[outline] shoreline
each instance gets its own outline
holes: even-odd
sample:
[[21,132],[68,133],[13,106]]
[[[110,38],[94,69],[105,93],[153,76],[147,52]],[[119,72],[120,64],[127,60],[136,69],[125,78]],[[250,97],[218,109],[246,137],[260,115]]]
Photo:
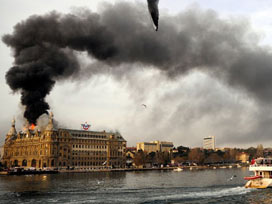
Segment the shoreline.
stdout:
[[[171,167],[167,167],[147,168],[117,168],[111,169],[107,168],[103,169],[72,169],[74,170],[66,169],[61,169],[56,171],[56,173],[82,173],[101,172],[128,172],[147,171],[171,171],[178,169],[181,171],[185,170],[186,171],[193,171],[211,169],[217,170],[218,169],[226,169],[239,168],[248,167],[248,165],[244,165],[240,166],[240,165],[235,164],[234,165],[230,165],[210,166],[185,166]],[[24,174],[23,172],[17,174],[13,172],[9,173],[8,171],[0,171],[0,176],[3,175],[26,175],[33,174],[31,175],[40,174],[49,174],[51,173],[44,171],[39,172],[41,173],[36,173],[39,171],[36,171],[32,173],[28,172]]]
[[86,169],[68,170],[59,170],[59,173],[80,173],[99,172],[120,172],[145,171],[159,171],[157,170],[164,171],[172,171],[179,168],[183,170],[190,171],[198,170],[215,169],[225,169],[240,168],[247,167],[249,166],[245,165],[237,167],[237,165],[230,165],[226,166],[188,166],[170,167],[151,168],[132,168],[114,169]]

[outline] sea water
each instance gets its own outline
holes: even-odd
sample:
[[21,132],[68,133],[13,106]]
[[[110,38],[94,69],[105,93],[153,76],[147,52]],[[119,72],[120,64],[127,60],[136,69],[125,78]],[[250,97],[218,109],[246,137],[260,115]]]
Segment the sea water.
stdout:
[[0,176],[0,203],[96,203],[160,203],[216,203],[248,203],[252,204],[267,203],[272,203],[272,189],[247,189],[243,187],[246,182],[242,179],[245,176],[251,175],[247,168],[233,168],[231,169],[222,169],[190,170],[178,172],[174,171],[161,171],[125,172],[101,172],[79,173],[63,173],[52,175],[36,175],[14,176]]

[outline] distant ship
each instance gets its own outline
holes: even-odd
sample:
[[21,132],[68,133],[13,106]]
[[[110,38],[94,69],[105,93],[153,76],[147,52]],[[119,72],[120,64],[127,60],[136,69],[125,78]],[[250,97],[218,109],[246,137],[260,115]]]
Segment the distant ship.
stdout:
[[183,171],[183,169],[179,167],[172,170],[176,171],[179,172],[179,171]]
[[248,181],[245,186],[247,188],[265,188],[272,187],[272,158],[259,158],[255,160],[253,159],[249,168],[249,171],[253,171],[254,172],[254,176],[244,177],[245,180],[249,180]]

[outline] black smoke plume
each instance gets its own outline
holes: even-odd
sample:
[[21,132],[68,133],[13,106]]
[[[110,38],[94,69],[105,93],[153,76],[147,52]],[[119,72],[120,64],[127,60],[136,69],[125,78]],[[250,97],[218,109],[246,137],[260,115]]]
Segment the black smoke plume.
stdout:
[[94,60],[94,64],[98,62],[108,66],[100,66],[93,71],[88,69],[88,73],[95,74],[99,71],[103,72],[104,67],[111,67],[113,71],[115,67],[124,64],[148,68],[149,67],[156,68],[171,78],[187,73],[191,70],[196,69],[206,72],[228,84],[247,91],[250,95],[263,102],[270,102],[272,98],[272,68],[272,56],[270,48],[260,46],[255,34],[251,32],[250,28],[245,21],[221,20],[213,10],[203,11],[197,8],[188,10],[175,16],[163,15],[160,20],[160,32],[154,32],[150,27],[150,23],[145,5],[128,3],[118,3],[113,5],[105,5],[101,12],[95,13],[86,10],[72,14],[61,14],[54,12],[41,16],[32,16],[16,25],[13,34],[3,36],[3,41],[13,49],[15,58],[14,65],[6,74],[6,80],[12,90],[21,92],[22,96],[21,101],[26,107],[25,116],[29,122],[35,123],[37,118],[48,110],[49,106],[45,101],[46,95],[50,93],[56,81],[74,76],[79,73],[80,68],[76,52],[85,51]]

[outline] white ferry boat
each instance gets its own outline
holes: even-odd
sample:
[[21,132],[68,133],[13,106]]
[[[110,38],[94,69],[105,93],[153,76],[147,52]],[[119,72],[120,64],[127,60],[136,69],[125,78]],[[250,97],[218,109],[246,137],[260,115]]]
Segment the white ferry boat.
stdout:
[[249,171],[253,171],[254,172],[254,176],[244,177],[245,180],[249,180],[248,181],[245,186],[247,188],[265,188],[272,187],[272,158],[259,158],[255,160],[253,159],[250,166],[249,167]]
[[179,171],[183,171],[183,169],[179,167],[172,170],[176,171],[179,172]]

